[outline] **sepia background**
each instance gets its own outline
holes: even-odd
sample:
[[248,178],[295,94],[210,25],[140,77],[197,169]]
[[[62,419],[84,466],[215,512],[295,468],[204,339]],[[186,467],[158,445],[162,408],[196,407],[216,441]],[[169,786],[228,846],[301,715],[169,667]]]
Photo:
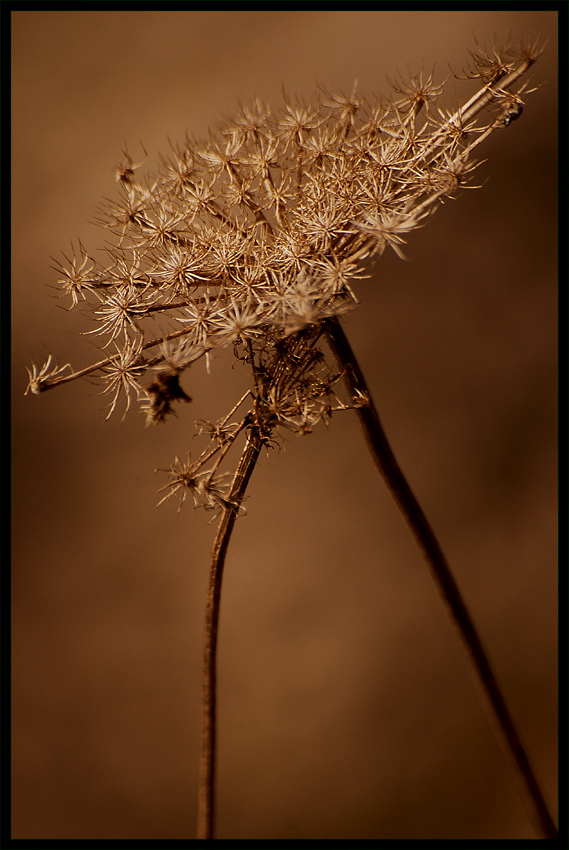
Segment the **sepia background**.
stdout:
[[[195,401],[167,425],[147,429],[136,411],[105,423],[105,402],[92,384],[77,382],[37,397],[24,396],[27,364],[44,362],[48,351],[79,369],[96,356],[87,318],[54,297],[52,262],[78,238],[95,251],[107,237],[92,223],[98,201],[116,193],[114,170],[125,147],[150,170],[173,143],[206,130],[254,94],[279,105],[282,87],[307,99],[320,82],[335,91],[388,94],[390,78],[435,67],[438,80],[464,68],[473,45],[539,32],[549,42],[530,79],[537,86],[520,120],[493,135],[482,151],[476,191],[463,191],[408,240],[406,262],[387,252],[357,289],[362,305],[344,321],[399,460],[441,542],[484,640],[550,806],[556,818],[556,376],[557,270],[556,219],[557,15],[552,12],[274,12],[14,12],[13,16],[13,361],[13,837],[29,839],[184,839],[195,835],[203,613],[209,552],[215,529],[208,515],[170,502],[155,508],[165,477],[156,472],[193,447],[194,420],[220,418],[239,397],[244,376],[221,356],[209,375],[197,365],[182,382]],[[454,631],[409,532],[371,462],[354,415],[345,412],[307,438],[288,437],[284,450],[263,455],[229,551],[222,602],[219,668],[218,838],[270,839],[365,838],[530,838],[535,836]],[[456,82],[456,93],[471,92],[471,84]]]

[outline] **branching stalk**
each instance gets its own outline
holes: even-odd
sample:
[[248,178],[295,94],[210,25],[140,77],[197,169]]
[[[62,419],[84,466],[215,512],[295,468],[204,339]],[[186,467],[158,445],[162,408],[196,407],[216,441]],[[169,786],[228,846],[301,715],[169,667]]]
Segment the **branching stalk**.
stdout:
[[539,831],[548,839],[557,838],[558,833],[527,756],[469,611],[434,533],[393,454],[369,390],[354,353],[338,319],[333,318],[326,321],[327,338],[332,351],[343,371],[346,384],[359,417],[366,441],[377,466],[422,551],[436,585],[448,609],[451,619],[457,628],[486,700],[491,716],[497,725],[500,739],[523,787],[525,800],[531,817]]
[[202,723],[198,799],[198,816],[197,839],[213,839],[214,814],[216,728],[216,678],[218,630],[222,579],[226,554],[236,518],[257,460],[263,440],[258,427],[253,425],[236,471],[228,498],[218,528],[212,550],[207,595],[204,638]]

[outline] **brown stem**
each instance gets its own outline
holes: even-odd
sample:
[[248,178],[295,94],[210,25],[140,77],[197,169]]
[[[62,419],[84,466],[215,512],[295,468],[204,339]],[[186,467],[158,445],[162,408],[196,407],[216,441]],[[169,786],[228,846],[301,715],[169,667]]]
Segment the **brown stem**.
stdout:
[[205,619],[203,669],[203,690],[201,748],[199,771],[197,839],[213,839],[214,823],[215,763],[216,739],[216,678],[217,644],[222,578],[227,550],[237,515],[251,476],[257,461],[263,440],[258,427],[253,425],[236,471],[228,498],[218,528],[211,555]]
[[325,322],[328,342],[343,371],[346,383],[357,411],[369,449],[380,472],[404,516],[426,560],[439,591],[459,632],[489,706],[491,716],[496,721],[505,750],[513,762],[516,774],[521,779],[530,813],[536,825],[546,838],[558,838],[558,833],[534,774],[472,619],[440,546],[427,520],[393,454],[359,365],[339,321],[333,317]]

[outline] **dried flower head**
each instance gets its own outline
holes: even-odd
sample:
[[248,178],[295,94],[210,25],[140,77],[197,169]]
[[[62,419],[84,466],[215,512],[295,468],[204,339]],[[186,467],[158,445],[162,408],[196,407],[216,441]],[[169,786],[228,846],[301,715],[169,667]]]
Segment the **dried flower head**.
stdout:
[[[78,252],[58,265],[60,291],[74,309],[80,302],[88,304],[103,351],[112,343],[116,353],[74,374],[69,366],[54,369],[51,355],[43,368],[32,367],[28,389],[36,394],[74,378],[97,373],[110,397],[109,416],[123,397],[127,411],[134,394],[150,422],[164,422],[179,401],[190,402],[179,377],[195,361],[227,346],[252,371],[249,422],[256,421],[269,442],[283,427],[304,434],[343,406],[332,390],[338,377],[319,348],[325,321],[354,308],[358,302],[350,285],[364,274],[366,263],[389,247],[399,255],[410,232],[421,225],[441,201],[466,183],[475,164],[473,152],[494,130],[505,127],[522,113],[524,88],[515,86],[540,53],[534,44],[528,48],[472,52],[467,78],[480,80],[481,89],[462,106],[450,110],[441,103],[447,81],[435,82],[433,74],[420,73],[391,83],[394,99],[369,102],[354,87],[348,96],[320,90],[310,103],[285,95],[279,110],[254,99],[201,142],[188,140],[162,159],[158,173],[139,180],[141,162],[135,163],[127,150],[117,171],[118,199],[102,204],[98,221],[111,234],[106,263],[96,263],[79,243]],[[199,464],[190,474],[178,464],[174,489],[191,480],[194,497],[217,500],[205,486]],[[223,457],[229,446],[215,440],[211,451]]]

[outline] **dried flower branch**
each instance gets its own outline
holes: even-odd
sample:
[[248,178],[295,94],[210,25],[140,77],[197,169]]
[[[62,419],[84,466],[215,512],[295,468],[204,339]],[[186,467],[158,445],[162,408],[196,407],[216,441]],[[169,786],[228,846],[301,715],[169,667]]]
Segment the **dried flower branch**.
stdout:
[[[136,164],[128,153],[117,171],[118,199],[102,204],[98,221],[112,235],[106,265],[95,262],[79,242],[78,252],[57,266],[61,296],[71,298],[70,310],[87,303],[104,351],[112,344],[116,353],[79,371],[54,366],[51,354],[43,367],[31,367],[28,390],[37,394],[81,377],[98,374],[110,399],[109,416],[123,398],[127,411],[134,395],[150,423],[163,423],[180,402],[191,402],[178,379],[191,364],[226,347],[251,371],[251,387],[218,423],[198,423],[198,433],[209,433],[209,444],[196,459],[176,460],[166,472],[169,478],[159,505],[173,496],[222,514],[212,552],[206,614],[203,717],[198,838],[213,838],[214,813],[216,648],[222,573],[231,533],[262,446],[277,443],[286,430],[305,435],[338,410],[357,408],[381,471],[398,468],[396,477],[385,476],[419,541],[462,634],[499,721],[503,700],[477,635],[434,536],[394,460],[368,391],[338,319],[359,304],[351,284],[365,276],[366,265],[390,246],[399,256],[410,232],[423,224],[439,203],[466,184],[476,165],[472,155],[481,143],[521,115],[528,84],[517,85],[540,54],[536,43],[524,48],[473,52],[466,78],[480,81],[480,89],[463,105],[448,111],[442,100],[446,84],[425,73],[392,83],[394,99],[368,102],[354,88],[348,97],[321,90],[309,104],[284,95],[283,107],[276,111],[255,99],[202,142],[188,140],[163,159],[157,173],[139,181]],[[515,731],[504,736],[524,779],[544,835],[557,834]],[[248,436],[233,478],[220,469],[243,432]],[[329,363],[323,341],[326,336],[338,363]],[[349,391],[347,403],[336,393],[343,378]]]
[[383,478],[408,524],[429,567],[434,581],[456,627],[470,659],[483,695],[487,701],[490,715],[495,721],[507,757],[512,760],[515,771],[520,778],[528,811],[538,830],[551,838],[556,837],[557,831],[485,650],[469,611],[439,543],[430,525],[394,456],[364,378],[348,340],[338,321],[334,319],[327,322],[327,338],[337,360],[345,365],[346,382],[353,400],[365,400],[355,406],[369,449]]

